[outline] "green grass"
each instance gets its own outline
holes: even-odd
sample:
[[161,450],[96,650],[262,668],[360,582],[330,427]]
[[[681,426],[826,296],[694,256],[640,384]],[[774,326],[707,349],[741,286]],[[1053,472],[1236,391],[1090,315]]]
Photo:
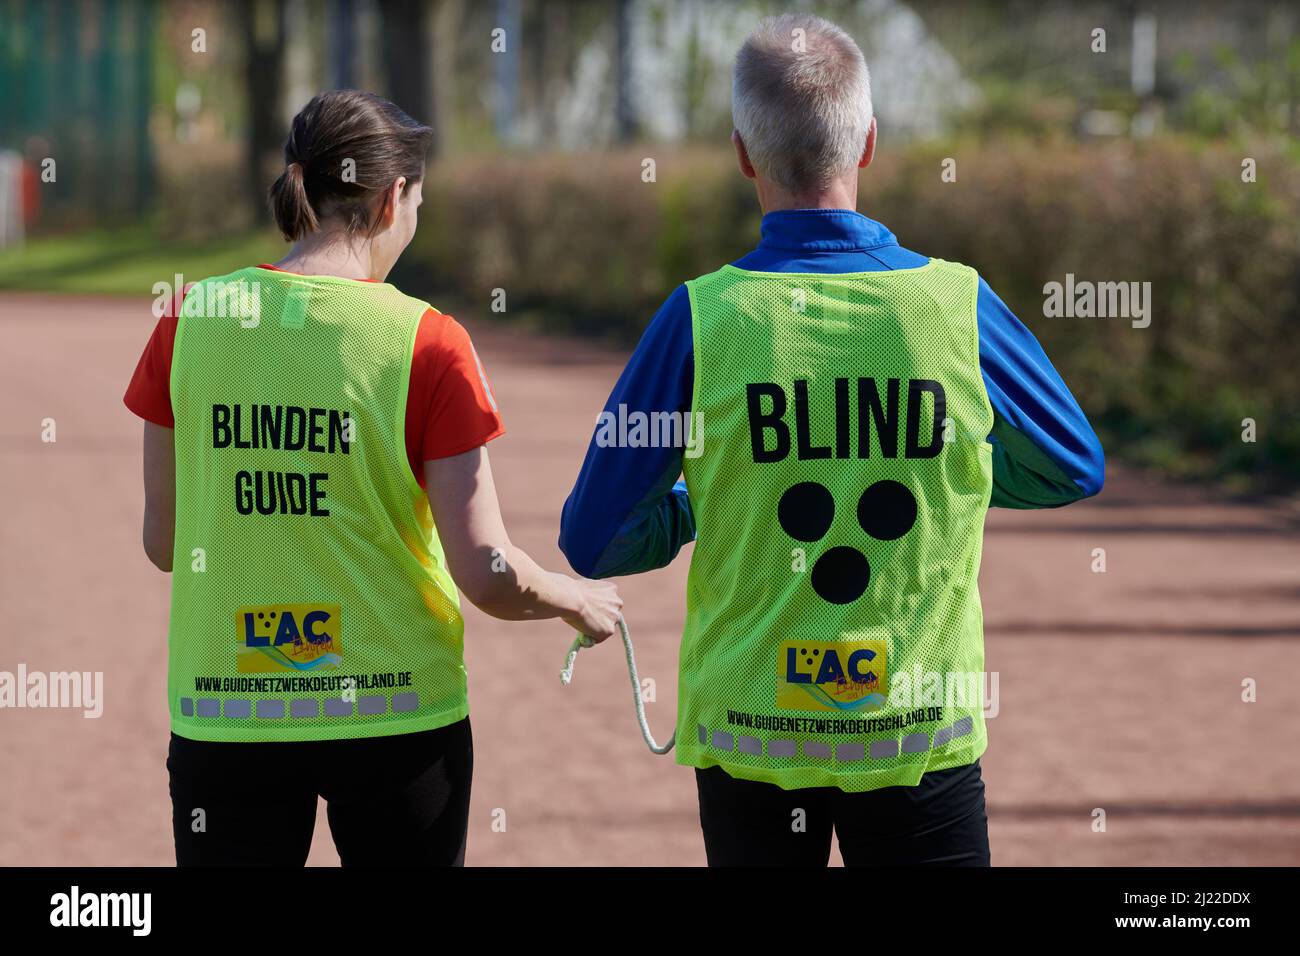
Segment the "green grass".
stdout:
[[29,240],[22,249],[0,250],[0,289],[90,294],[151,296],[155,282],[173,283],[175,274],[181,274],[186,282],[223,274],[247,265],[276,260],[284,254],[286,246],[272,230],[206,241],[171,242],[159,236],[151,226],[140,224],[113,230],[100,230]]

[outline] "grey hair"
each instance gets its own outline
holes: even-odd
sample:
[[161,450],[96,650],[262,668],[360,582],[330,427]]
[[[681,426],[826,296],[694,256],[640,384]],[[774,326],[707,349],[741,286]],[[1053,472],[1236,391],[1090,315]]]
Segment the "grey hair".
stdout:
[[869,71],[860,48],[846,32],[831,22],[810,14],[787,14],[762,20],[742,45],[736,57],[733,76],[733,122],[755,170],[795,195],[826,187],[830,181],[858,165],[872,117]]

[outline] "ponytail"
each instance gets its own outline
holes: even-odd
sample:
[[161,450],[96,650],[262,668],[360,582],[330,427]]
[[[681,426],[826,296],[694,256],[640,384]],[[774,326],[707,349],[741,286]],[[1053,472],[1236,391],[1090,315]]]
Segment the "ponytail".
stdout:
[[309,200],[304,180],[304,170],[299,162],[291,162],[270,189],[271,206],[276,223],[286,240],[293,242],[316,229],[319,224],[318,217]]

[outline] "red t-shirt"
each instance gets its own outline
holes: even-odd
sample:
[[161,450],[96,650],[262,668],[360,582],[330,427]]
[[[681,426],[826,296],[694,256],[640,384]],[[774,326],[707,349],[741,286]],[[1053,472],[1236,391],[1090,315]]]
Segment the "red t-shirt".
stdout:
[[[411,468],[420,485],[424,486],[423,462],[459,454],[476,448],[505,432],[490,385],[466,329],[450,316],[429,310],[421,317],[415,337],[405,420],[405,443]],[[163,427],[174,428],[174,418],[170,400],[170,373],[181,294],[171,309],[159,319],[139,361],[123,399],[127,407],[138,416]],[[259,268],[275,269],[270,264]]]

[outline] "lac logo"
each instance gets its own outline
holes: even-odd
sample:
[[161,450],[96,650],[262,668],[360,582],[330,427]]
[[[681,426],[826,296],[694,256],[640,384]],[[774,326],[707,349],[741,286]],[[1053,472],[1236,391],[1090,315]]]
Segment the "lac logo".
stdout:
[[325,670],[339,667],[342,663],[340,607],[336,605],[291,604],[242,607],[236,611],[237,669],[241,673]]
[[828,642],[810,641],[785,641],[778,648],[776,691],[776,708],[790,710],[855,711],[883,709],[888,697],[885,642],[881,641]]

